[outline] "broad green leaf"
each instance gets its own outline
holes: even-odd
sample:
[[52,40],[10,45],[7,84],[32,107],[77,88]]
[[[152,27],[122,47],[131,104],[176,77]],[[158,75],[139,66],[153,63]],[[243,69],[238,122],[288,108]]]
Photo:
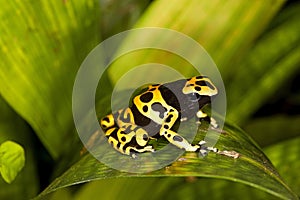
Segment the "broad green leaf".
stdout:
[[111,1],[103,0],[99,0],[100,4],[101,20],[101,33],[103,40],[113,35],[131,28],[134,24],[140,17],[150,2],[150,0],[125,0],[121,1],[117,0],[109,0]]
[[[170,4],[168,0],[154,1],[137,23],[135,27],[139,28],[148,27],[155,27],[168,28],[185,34],[197,41],[205,48],[215,61],[224,79],[228,79],[234,73],[236,68],[231,66],[238,60],[241,60],[253,41],[262,31],[276,13],[283,3],[283,0],[275,1],[270,0],[264,1],[227,1],[215,0],[211,1],[185,0]],[[126,72],[134,67],[144,63],[155,62],[167,65],[172,67],[185,75],[191,75],[193,71],[189,70],[190,62],[164,51],[149,51],[133,52],[117,60],[110,70],[110,75],[114,83]],[[160,35],[151,36],[145,34],[136,36],[133,40],[128,41],[128,43],[139,42],[144,40],[156,41],[162,43],[166,42],[166,38],[162,39]],[[185,48],[184,44],[179,44],[177,40],[172,48],[180,48],[188,52],[191,57],[200,56],[191,49]],[[161,75],[159,70],[150,70],[147,75],[157,76]]]
[[[71,192],[70,188],[66,188],[59,190],[51,195],[51,198],[47,198],[50,200],[64,199],[65,200],[74,200],[74,197],[72,197],[72,190]],[[88,198],[83,198],[83,200],[86,199]],[[97,197],[98,199],[100,198],[98,197]]]
[[11,183],[22,169],[24,167],[25,161],[25,155],[23,147],[16,143],[12,141],[5,141],[4,143],[0,144],[0,172],[3,178],[7,183]]
[[273,144],[289,139],[299,136],[300,130],[300,116],[298,115],[294,116],[282,115],[273,115],[273,116],[261,118],[257,118],[248,122],[244,127],[244,128],[248,134],[249,133],[262,147],[266,147]]
[[[69,186],[85,182],[102,179],[122,177],[176,177],[181,176],[188,177],[192,176],[199,177],[205,177],[223,179],[239,182],[259,189],[283,199],[298,199],[295,195],[284,182],[270,162],[257,145],[244,132],[237,128],[227,124],[216,145],[220,150],[224,150],[235,151],[239,153],[240,157],[236,159],[219,154],[211,153],[205,158],[199,158],[196,153],[186,153],[179,159],[170,165],[158,170],[143,174],[138,174],[122,172],[108,167],[97,160],[90,154],[84,156],[75,164],[61,176],[52,182],[48,188],[41,193],[39,197],[42,198],[46,195],[58,189]],[[153,163],[147,163],[147,165],[141,166],[151,170]],[[199,134],[205,134],[206,131],[199,129]],[[119,159],[115,162],[121,162]]]
[[1,20],[0,25],[0,53],[1,57],[0,68],[0,93],[9,104],[33,127],[37,134],[52,156],[56,159],[72,147],[76,141],[76,135],[73,130],[71,107],[71,101],[72,87],[77,70],[87,53],[96,45],[99,40],[98,25],[99,21],[98,16],[99,5],[97,0],[79,1],[21,1],[13,0],[1,4],[0,15]]
[[248,57],[242,61],[237,69],[239,73],[235,73],[230,84],[227,88],[228,103],[229,109],[228,116],[231,120],[242,123],[262,105],[273,98],[284,87],[285,83],[290,81],[295,74],[299,72],[300,54],[299,41],[300,43],[300,23],[299,19],[300,15],[300,5],[299,3],[284,10],[282,14],[277,17],[272,28],[261,37],[254,46],[253,50],[249,52]]
[[[136,200],[145,199],[149,200],[162,199],[168,199],[172,200],[183,199],[205,199],[209,197],[210,200],[231,199],[239,199],[242,197],[243,200],[264,199],[272,200],[272,199],[276,200],[279,198],[246,185],[229,181],[218,179],[201,178],[195,177],[177,178],[173,177],[169,178],[165,177],[161,178],[132,178],[120,178],[99,180],[86,184],[73,195],[73,199],[89,199],[91,200],[100,198],[105,199],[127,199]],[[149,191],[153,191],[150,196]],[[57,191],[60,193],[61,189]],[[56,191],[55,194],[57,196]]]
[[299,134],[298,136],[292,139],[284,141],[274,145],[270,146],[265,149],[266,155],[268,155],[272,162],[284,178],[284,179],[298,196],[299,198],[300,194],[300,181],[298,177],[299,176],[300,162],[300,139]]

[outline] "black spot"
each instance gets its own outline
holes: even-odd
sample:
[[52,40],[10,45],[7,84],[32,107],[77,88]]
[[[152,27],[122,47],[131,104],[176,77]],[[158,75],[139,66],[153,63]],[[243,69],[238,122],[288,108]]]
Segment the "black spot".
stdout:
[[207,86],[206,81],[202,81],[204,80],[200,81],[196,81],[196,84],[202,86],[206,86],[206,84]]
[[196,91],[200,91],[201,89],[201,87],[197,86],[195,88]]
[[146,105],[144,106],[143,107],[143,111],[146,112],[148,111],[148,106]]
[[151,85],[155,87],[161,85],[159,84],[152,84],[154,85]]
[[156,90],[156,88],[152,88],[147,91],[152,91]]
[[105,117],[101,120],[108,122],[109,122],[109,118],[107,117]]
[[163,107],[161,103],[155,103],[151,105],[152,110],[160,112],[159,113],[159,116],[162,120],[164,118],[164,114],[167,110],[167,109]]
[[144,133],[143,138],[146,142],[148,139],[148,138],[147,134],[145,134]]
[[165,121],[166,122],[168,123],[172,121],[171,120],[173,116],[171,113],[170,116],[169,114]]
[[124,137],[121,137],[121,141],[125,142],[126,141],[126,137],[122,136]]
[[167,131],[165,131],[164,134],[167,134]]
[[168,139],[170,136],[171,138],[171,134],[167,134]]
[[140,100],[145,103],[146,103],[150,102],[153,98],[153,93],[151,92],[148,92],[144,93],[144,94],[140,96]]
[[118,142],[117,144],[117,148],[120,148],[121,143]]
[[169,129],[169,126],[168,125],[164,125],[165,130],[166,129]]
[[102,124],[101,123],[102,128],[105,128],[103,129],[107,128],[107,126]]
[[202,86],[206,86],[213,90],[215,89],[215,87],[211,85],[212,84],[206,81],[202,81],[204,80],[200,81],[196,81],[196,84]]
[[202,75],[198,76],[195,78],[198,79],[209,78],[206,76],[200,76]]
[[179,136],[174,136],[173,139],[175,141],[182,142],[183,140],[183,138]]

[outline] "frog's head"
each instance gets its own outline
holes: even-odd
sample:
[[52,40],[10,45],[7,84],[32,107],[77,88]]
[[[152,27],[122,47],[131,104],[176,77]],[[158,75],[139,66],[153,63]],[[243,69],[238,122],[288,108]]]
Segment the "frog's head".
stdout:
[[201,106],[210,102],[210,98],[213,96],[217,95],[218,91],[217,89],[208,77],[204,76],[196,76],[198,77],[193,77],[187,80],[184,87],[182,91],[184,94],[188,96],[188,100],[192,102],[199,102],[200,106]]

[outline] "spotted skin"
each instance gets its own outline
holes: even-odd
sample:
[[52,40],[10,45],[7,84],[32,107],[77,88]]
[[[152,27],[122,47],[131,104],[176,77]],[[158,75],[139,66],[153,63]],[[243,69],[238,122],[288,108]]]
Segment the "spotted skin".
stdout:
[[153,146],[149,145],[149,140],[164,137],[167,141],[181,149],[188,151],[196,152],[201,150],[201,143],[195,145],[191,144],[183,137],[173,129],[175,124],[181,121],[185,121],[197,116],[199,120],[206,120],[210,122],[213,128],[217,128],[218,126],[215,120],[211,118],[201,110],[204,106],[210,103],[211,97],[217,95],[218,91],[208,77],[204,76],[199,76],[188,79],[183,79],[168,83],[162,84],[149,85],[147,89],[141,93],[133,97],[131,106],[108,115],[100,120],[101,127],[104,131],[109,143],[118,151],[123,154],[130,155],[135,158],[137,153],[148,152],[155,152]]

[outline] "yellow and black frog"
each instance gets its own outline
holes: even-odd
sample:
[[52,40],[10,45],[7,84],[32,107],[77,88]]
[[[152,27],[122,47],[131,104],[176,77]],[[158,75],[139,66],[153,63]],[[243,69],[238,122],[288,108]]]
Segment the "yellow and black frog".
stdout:
[[209,122],[214,129],[218,127],[217,122],[202,111],[203,107],[211,102],[211,97],[217,95],[218,90],[207,76],[197,76],[187,79],[183,79],[168,83],[162,84],[151,84],[131,99],[131,105],[127,108],[122,109],[112,114],[106,116],[100,120],[101,127],[105,133],[109,143],[118,151],[123,154],[130,155],[135,158],[137,153],[146,152],[152,152],[156,150],[149,144],[149,140],[164,137],[170,143],[186,151],[197,152],[201,150],[201,146],[206,142],[202,141],[194,145],[190,143],[175,130],[175,124],[188,120],[196,116],[199,120],[205,120]]

